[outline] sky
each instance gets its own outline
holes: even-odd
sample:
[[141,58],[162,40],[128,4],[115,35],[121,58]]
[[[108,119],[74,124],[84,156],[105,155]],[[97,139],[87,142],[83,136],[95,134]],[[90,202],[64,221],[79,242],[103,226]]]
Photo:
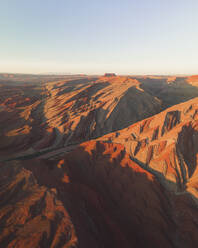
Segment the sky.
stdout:
[[0,72],[27,73],[61,73],[66,74],[71,73],[102,74],[106,72],[114,72],[118,74],[198,74],[198,0],[192,0],[36,0],[32,1],[22,0],[0,0]]

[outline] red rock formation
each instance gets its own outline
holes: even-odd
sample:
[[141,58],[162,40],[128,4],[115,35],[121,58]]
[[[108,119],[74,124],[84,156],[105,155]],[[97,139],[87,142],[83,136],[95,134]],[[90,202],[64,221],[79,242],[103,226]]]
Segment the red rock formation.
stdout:
[[115,77],[117,75],[114,73],[105,73],[104,76],[107,77]]
[[[101,77],[94,80],[87,78],[64,82],[49,83],[44,86],[20,87],[13,91],[8,86],[1,91],[0,106],[0,154],[1,158],[0,169],[0,247],[82,247],[179,247],[196,247],[198,243],[197,228],[198,224],[197,203],[198,205],[198,98],[172,107],[158,114],[138,122],[134,121],[157,112],[162,104],[149,91],[142,89],[141,81],[127,77]],[[163,86],[158,88],[160,92],[179,87],[184,79],[167,80],[167,78],[151,78],[148,80],[163,80]],[[77,145],[63,147],[71,141],[77,143],[104,133],[108,134],[93,140]],[[121,127],[127,126],[129,122],[135,123],[121,130],[117,130]],[[2,92],[6,93],[4,97]]]
[[198,86],[198,75],[194,75],[192,76],[187,78],[187,81],[191,84],[195,86]]
[[197,172],[198,140],[198,136],[197,132],[198,128],[198,98],[189,101],[172,107],[162,112],[155,116],[139,122],[129,127],[118,132],[109,134],[99,139],[105,141],[123,144],[131,156],[133,158],[158,177],[162,183],[164,183],[174,191],[177,192],[190,192],[193,196],[198,197],[198,193],[196,191],[196,185],[193,189],[193,183],[196,177]]
[[[97,78],[89,77],[75,78],[58,82],[49,82],[45,84],[33,83],[30,84],[20,83],[16,86],[13,82],[5,83],[0,83],[1,90],[0,95],[0,127],[2,131],[0,134],[0,156],[5,159],[12,157],[22,156],[30,154],[41,153],[71,145],[80,143],[126,127],[136,122],[159,112],[163,108],[188,99],[198,95],[198,89],[188,82],[189,78],[179,77],[139,77],[136,79],[122,76],[116,76],[108,77],[103,76]],[[13,80],[17,75],[11,75]],[[165,126],[163,132],[167,132]],[[153,136],[157,135],[157,129]],[[168,118],[179,118],[177,117],[167,117]],[[18,78],[23,77],[19,74]]]
[[5,158],[10,157],[21,156],[38,152],[44,152],[73,144],[77,144],[91,138],[100,136],[109,132],[123,128],[136,121],[147,117],[160,111],[161,102],[142,90],[137,80],[126,77],[101,77],[97,79],[86,78],[50,83],[43,85],[33,85],[29,86],[19,85],[18,87],[11,85],[2,86],[0,102],[0,126],[3,131],[0,135],[0,155]]
[[124,145],[95,141],[91,141],[82,144],[59,161],[31,160],[21,162],[11,161],[0,166],[0,177],[2,183],[0,189],[1,202],[0,209],[0,224],[3,230],[0,234],[0,243],[2,247],[71,247],[158,247],[194,247],[198,242],[196,233],[198,221],[198,215],[196,209],[196,204],[189,194],[175,194],[162,185],[156,176],[132,160],[130,154],[126,153]]

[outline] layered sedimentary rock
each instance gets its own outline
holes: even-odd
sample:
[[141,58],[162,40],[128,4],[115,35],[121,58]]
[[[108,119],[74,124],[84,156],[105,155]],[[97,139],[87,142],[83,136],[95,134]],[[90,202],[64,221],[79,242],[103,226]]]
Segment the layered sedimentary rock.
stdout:
[[[140,79],[131,79],[127,77],[101,77],[99,78],[85,78],[65,82],[52,82],[45,85],[32,85],[32,89],[24,85],[12,91],[12,86],[2,86],[0,109],[0,125],[1,129],[0,150],[0,247],[21,248],[38,247],[42,248],[49,247],[81,248],[88,247],[116,247],[154,247],[175,248],[196,247],[198,243],[197,229],[198,223],[198,166],[198,98],[176,105],[150,117],[152,111],[159,111],[164,102],[141,87]],[[172,77],[165,80],[165,84],[174,85],[176,78]],[[196,79],[188,78],[189,82],[195,83]]]
[[79,143],[86,140],[106,134],[106,133],[126,127],[130,124],[156,113],[160,111],[161,103],[160,101],[142,90],[139,86],[139,81],[125,77],[102,77],[94,81],[82,82],[70,82],[66,84],[62,84],[48,85],[47,88],[50,96],[46,101],[44,108],[44,112],[48,125],[57,129],[57,131],[64,134],[64,141],[65,145],[72,143]]
[[139,162],[143,167],[155,174],[158,178],[176,192],[190,191],[196,198],[198,196],[196,186],[193,188],[193,182],[196,182],[197,173],[198,135],[198,98],[189,101],[172,107],[154,116],[134,124],[123,130],[109,134],[101,138],[104,141],[123,144],[130,155],[132,159]]
[[198,91],[197,76],[187,77],[178,76],[178,77],[174,76],[170,77],[161,77],[158,76],[154,77],[150,77],[138,78],[139,82],[141,83],[141,87],[146,91],[152,95],[157,97],[162,101],[163,105],[162,107],[165,108],[169,107],[176,104],[187,101],[195,97],[198,97]]
[[198,109],[197,98],[186,103],[178,105],[150,118],[146,119],[118,132],[109,134],[96,140],[85,142],[66,155],[60,160],[42,160],[36,159],[30,160],[3,162],[0,167],[1,185],[0,189],[1,201],[0,211],[1,215],[0,222],[2,229],[0,236],[1,247],[119,247],[195,247],[198,243],[196,232],[198,223],[197,204],[197,131],[197,117]]
[[161,107],[161,102],[156,98],[143,91],[139,86],[139,82],[134,79],[130,79],[126,77],[110,77],[90,78],[86,78],[43,84],[24,85],[24,84],[16,86],[10,85],[1,85],[0,120],[0,126],[1,130],[0,137],[0,154],[6,158],[11,155],[16,156],[20,151],[20,156],[48,150],[51,150],[82,142],[90,139],[94,137],[98,137],[109,132],[126,127],[130,124],[156,113],[160,111]]
[[8,75],[12,80],[8,82],[0,82],[0,154],[2,158],[7,159],[19,156],[24,156],[43,153],[75,145],[80,143],[126,127],[138,121],[158,113],[163,109],[178,103],[185,101],[198,95],[198,89],[196,83],[196,76],[190,77],[136,77],[136,78],[120,76],[102,77],[88,77],[84,76],[52,82],[42,83],[46,78],[40,77],[41,83],[38,82],[38,78],[32,78],[33,82],[26,83],[25,80],[32,80],[26,76],[21,82],[14,83],[15,77]]

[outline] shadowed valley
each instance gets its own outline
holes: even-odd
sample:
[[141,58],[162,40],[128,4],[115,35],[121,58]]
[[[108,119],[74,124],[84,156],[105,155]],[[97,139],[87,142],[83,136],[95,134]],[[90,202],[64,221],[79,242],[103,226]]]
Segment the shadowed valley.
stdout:
[[0,234],[0,247],[53,247],[78,248],[91,247],[175,247],[194,247],[198,245],[197,231],[198,221],[198,183],[197,178],[198,168],[198,80],[196,76],[190,77],[139,77],[109,75],[92,77],[82,75],[69,78],[59,77],[43,80],[22,78],[5,81],[10,75],[5,75],[0,78]]

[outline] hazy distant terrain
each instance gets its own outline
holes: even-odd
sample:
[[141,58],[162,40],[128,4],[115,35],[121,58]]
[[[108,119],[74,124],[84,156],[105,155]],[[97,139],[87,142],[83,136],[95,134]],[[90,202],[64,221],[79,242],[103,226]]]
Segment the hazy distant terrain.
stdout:
[[0,247],[132,247],[196,247],[198,243],[197,231],[198,221],[197,207],[198,189],[197,173],[198,159],[198,76],[116,76],[112,74],[103,76],[69,75],[46,75],[0,74],[0,221]]

